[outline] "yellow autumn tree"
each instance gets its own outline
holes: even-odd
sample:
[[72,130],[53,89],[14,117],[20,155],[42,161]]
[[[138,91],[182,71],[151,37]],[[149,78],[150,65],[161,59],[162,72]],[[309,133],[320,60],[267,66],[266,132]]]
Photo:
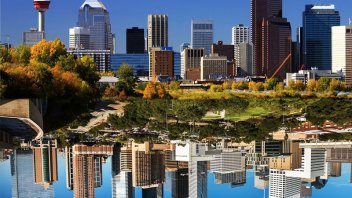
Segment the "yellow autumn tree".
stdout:
[[158,97],[158,94],[156,90],[156,83],[152,81],[150,81],[147,85],[143,93],[143,99],[150,100],[154,99],[157,95]]
[[65,46],[59,39],[57,39],[53,41],[49,41],[43,40],[38,43],[31,48],[31,56],[30,60],[33,61],[47,64],[50,66],[55,66],[56,62],[59,60],[60,56],[66,55],[67,53]]

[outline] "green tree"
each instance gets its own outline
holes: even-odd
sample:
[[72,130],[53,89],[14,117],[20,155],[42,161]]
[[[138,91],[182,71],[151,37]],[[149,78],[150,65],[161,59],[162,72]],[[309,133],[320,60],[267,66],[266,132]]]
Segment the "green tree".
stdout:
[[23,45],[19,45],[18,47],[11,49],[12,61],[12,62],[21,64],[22,65],[28,65],[30,61],[31,53],[31,48],[29,46]]
[[56,64],[62,69],[65,71],[74,71],[76,66],[76,62],[73,55],[61,55],[59,58],[59,59]]
[[318,91],[323,92],[327,91],[328,87],[329,89],[330,83],[330,79],[326,77],[323,77],[319,79],[318,82]]
[[124,63],[125,64],[122,64],[117,72],[117,76],[119,79],[119,81],[124,82],[126,86],[125,89],[127,95],[131,95],[134,93],[134,89],[136,86],[137,81],[138,79],[134,74],[133,70],[128,64]]
[[81,79],[87,82],[91,86],[95,85],[95,84],[100,78],[97,72],[96,71],[96,65],[93,59],[88,56],[85,56],[75,62],[77,62],[75,69],[75,72],[78,74]]
[[277,85],[278,81],[276,78],[269,78],[271,79],[267,79],[265,83],[266,83],[267,87],[267,90],[274,90],[276,85]]
[[0,47],[0,64],[2,63],[11,62],[11,54],[9,50],[3,47]]
[[46,64],[37,63],[34,67],[35,69],[35,81],[40,88],[41,90],[42,97],[50,97],[53,93],[53,75]]

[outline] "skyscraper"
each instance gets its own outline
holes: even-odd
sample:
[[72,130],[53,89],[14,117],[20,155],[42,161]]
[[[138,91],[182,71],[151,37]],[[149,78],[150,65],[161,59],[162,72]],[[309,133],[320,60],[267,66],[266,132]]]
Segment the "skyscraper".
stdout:
[[111,31],[110,17],[108,11],[102,2],[98,0],[85,0],[85,1],[80,8],[77,26],[85,28],[90,31],[90,50],[111,50],[111,52],[115,52],[114,45],[114,35]]
[[168,16],[166,15],[148,15],[148,51],[150,51],[150,48],[161,47],[168,47]]
[[285,171],[283,171],[272,169],[271,171],[270,169],[269,186],[269,198],[280,198],[284,197],[291,198],[300,198],[301,183],[301,179],[299,178],[289,177],[287,176]]
[[191,42],[192,48],[204,48],[204,51],[205,55],[209,55],[211,52],[211,47],[213,43],[214,32],[213,29],[213,21],[211,20],[192,20],[192,25],[191,27],[192,31],[191,38]]
[[284,78],[286,72],[291,71],[291,60],[290,56],[291,52],[291,27],[289,22],[284,18],[282,18],[282,0],[252,0],[251,5],[251,17],[252,35],[255,75],[264,75],[270,77],[277,77]]
[[235,55],[236,67],[238,68],[237,72],[237,76],[241,76],[252,75],[254,74],[253,61],[253,45],[249,43],[241,43],[235,47]]
[[352,55],[351,51],[352,47],[352,26],[334,26],[336,27],[332,27],[332,72],[336,73],[337,72],[341,72],[344,74],[346,83],[351,86],[352,82]]
[[137,27],[132,27],[131,29],[127,29],[126,32],[126,53],[129,54],[138,54],[145,53],[145,42],[144,33],[144,29],[140,29]]
[[90,32],[89,30],[82,27],[75,27],[69,29],[69,49],[89,49],[90,47]]
[[331,30],[332,26],[340,26],[340,17],[339,12],[335,10],[335,5],[306,5],[305,10],[303,13],[303,42],[304,60],[305,68],[309,69],[312,67],[316,67],[321,70],[331,70],[331,34]]

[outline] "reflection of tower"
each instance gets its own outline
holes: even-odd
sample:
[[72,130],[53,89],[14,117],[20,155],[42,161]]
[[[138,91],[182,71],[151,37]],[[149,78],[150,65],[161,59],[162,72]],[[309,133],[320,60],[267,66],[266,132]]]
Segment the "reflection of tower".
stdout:
[[66,165],[66,185],[67,189],[72,190],[73,190],[73,158],[72,147],[65,147],[65,151]]
[[44,186],[45,189],[48,189],[50,185],[54,182],[58,180],[57,163],[57,141],[55,140],[41,140],[39,141],[33,142],[32,148],[33,152],[34,175],[35,184],[36,183],[38,183]]
[[152,188],[148,188],[142,189],[142,198],[163,198],[163,185],[161,184],[156,187]]
[[352,183],[352,163],[349,165],[351,165],[350,176],[350,183]]
[[11,156],[11,164],[12,186],[12,197],[16,198],[27,197],[32,197],[30,198],[39,197],[47,197],[49,198],[54,197],[54,186],[52,185],[45,189],[40,185],[33,182],[34,170],[33,163],[30,162],[33,160],[33,150],[17,150],[16,148]]
[[171,175],[172,195],[172,198],[178,198],[189,197],[188,188],[188,168],[185,169],[179,169],[175,172],[172,172]]
[[[134,198],[134,190],[132,184],[132,173],[131,171],[121,170],[121,165],[122,157],[121,146],[117,143],[114,147],[113,151],[112,162],[112,197],[115,198]],[[129,157],[125,155],[126,156],[123,156],[124,160],[130,160],[126,158],[131,158],[132,158],[131,154]],[[128,150],[127,147],[123,147],[124,151]]]
[[48,8],[49,10],[50,0],[35,0],[33,1],[35,9],[38,10],[38,31],[40,32],[44,32],[45,30],[45,12]]
[[331,166],[330,173],[329,175],[332,177],[340,177],[341,175],[342,170],[341,167],[342,169],[342,164],[338,162],[330,162]]
[[189,197],[206,198],[207,196],[207,181],[208,177],[207,170],[207,166],[208,162],[206,161],[191,161],[193,162],[189,162]]
[[211,162],[211,171],[214,172],[215,178],[215,182],[218,184],[231,183],[232,186],[243,184],[246,182],[245,156],[240,152],[222,152],[221,154],[215,155],[213,160]]
[[287,177],[285,171],[284,171],[272,169],[270,170],[269,189],[269,197],[272,198],[290,197],[291,198],[300,198],[301,184],[301,178]]
[[75,198],[88,197],[94,197],[95,195],[94,188],[102,186],[102,166],[103,156],[112,155],[112,146],[98,146],[74,145],[72,148],[72,167],[73,186],[72,186],[74,193]]

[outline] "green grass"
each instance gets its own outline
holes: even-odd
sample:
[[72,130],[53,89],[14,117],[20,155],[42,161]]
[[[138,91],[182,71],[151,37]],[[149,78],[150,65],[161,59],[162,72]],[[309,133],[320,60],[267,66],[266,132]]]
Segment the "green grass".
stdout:
[[[245,112],[238,113],[228,114],[225,116],[225,120],[229,120],[237,122],[239,121],[243,121],[247,120],[251,118],[256,118],[268,115],[270,112],[264,108],[262,107],[249,107],[249,108],[244,111]],[[219,116],[207,116],[203,118],[203,120],[208,121],[221,119],[221,117]]]

